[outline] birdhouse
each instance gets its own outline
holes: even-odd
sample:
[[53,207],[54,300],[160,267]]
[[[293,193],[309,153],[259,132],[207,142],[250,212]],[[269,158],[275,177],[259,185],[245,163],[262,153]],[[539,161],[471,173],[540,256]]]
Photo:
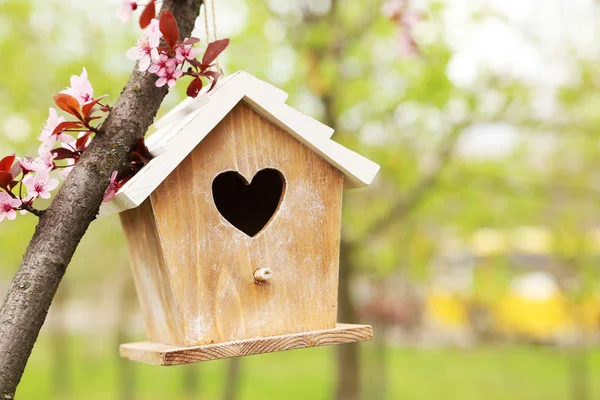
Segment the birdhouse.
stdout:
[[239,72],[222,81],[213,91],[197,99],[187,99],[157,123],[158,131],[146,141],[154,158],[136,175],[122,187],[113,200],[103,205],[101,215],[119,213],[127,242],[133,274],[149,341],[121,345],[121,357],[161,365],[170,365],[275,351],[367,340],[372,337],[371,326],[337,324],[337,307],[342,198],[343,190],[370,185],[380,166],[330,140],[333,130],[286,105],[286,93],[244,72]]

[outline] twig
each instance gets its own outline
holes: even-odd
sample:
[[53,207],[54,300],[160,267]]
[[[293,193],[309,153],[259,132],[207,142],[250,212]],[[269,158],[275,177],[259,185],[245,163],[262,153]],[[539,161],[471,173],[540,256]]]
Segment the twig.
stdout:
[[47,210],[39,210],[25,203],[23,203],[20,208],[40,218],[45,214]]
[[439,153],[437,166],[431,172],[426,175],[416,184],[390,208],[388,212],[373,223],[365,231],[361,238],[371,237],[379,235],[393,224],[404,219],[426,196],[437,183],[443,171],[450,161],[457,143],[468,123],[457,124],[448,136]]
[[[21,206],[20,207],[21,210],[25,210],[38,217],[42,217],[46,211],[47,210],[39,210],[26,203],[22,202]],[[6,192],[11,198],[20,200],[22,201],[22,198],[17,197],[15,194],[10,191],[6,191]],[[21,181],[19,191],[21,197],[23,183]]]

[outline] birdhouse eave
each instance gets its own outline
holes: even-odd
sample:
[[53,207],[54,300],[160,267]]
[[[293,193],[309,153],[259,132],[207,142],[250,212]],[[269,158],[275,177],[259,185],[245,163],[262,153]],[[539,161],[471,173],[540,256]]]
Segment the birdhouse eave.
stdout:
[[377,174],[380,166],[330,139],[334,130],[286,105],[287,93],[243,71],[239,71],[221,82],[215,89],[196,99],[187,99],[175,108],[156,124],[159,129],[147,141],[148,148],[154,157],[143,169],[122,187],[113,200],[102,205],[99,216],[103,217],[137,207],[144,202],[167,177],[237,104],[243,101],[316,153],[344,174],[346,189],[368,186]]

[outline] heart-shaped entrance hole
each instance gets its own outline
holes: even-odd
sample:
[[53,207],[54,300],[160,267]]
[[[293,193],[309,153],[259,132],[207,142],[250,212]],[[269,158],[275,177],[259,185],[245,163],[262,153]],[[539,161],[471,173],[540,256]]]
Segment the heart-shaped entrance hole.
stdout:
[[284,176],[277,169],[263,169],[256,174],[250,183],[236,171],[229,171],[219,174],[214,180],[212,185],[213,197],[216,207],[223,217],[235,227],[249,236],[254,237],[269,223],[276,212],[283,197],[285,186]]

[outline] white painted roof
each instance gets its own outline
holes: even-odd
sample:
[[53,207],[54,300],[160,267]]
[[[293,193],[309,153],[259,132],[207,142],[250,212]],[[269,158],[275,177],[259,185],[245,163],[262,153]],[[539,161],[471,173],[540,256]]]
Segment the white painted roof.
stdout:
[[154,158],[128,182],[124,185],[110,202],[104,203],[100,210],[100,216],[106,216],[139,206],[240,101],[244,100],[268,119],[314,151],[342,172],[345,176],[345,188],[369,186],[379,169],[379,165],[331,140],[333,129],[297,111],[286,104],[287,93],[243,71],[240,71],[222,80],[212,92],[202,94],[196,99],[188,98],[178,105],[155,124],[158,130],[145,141]]

